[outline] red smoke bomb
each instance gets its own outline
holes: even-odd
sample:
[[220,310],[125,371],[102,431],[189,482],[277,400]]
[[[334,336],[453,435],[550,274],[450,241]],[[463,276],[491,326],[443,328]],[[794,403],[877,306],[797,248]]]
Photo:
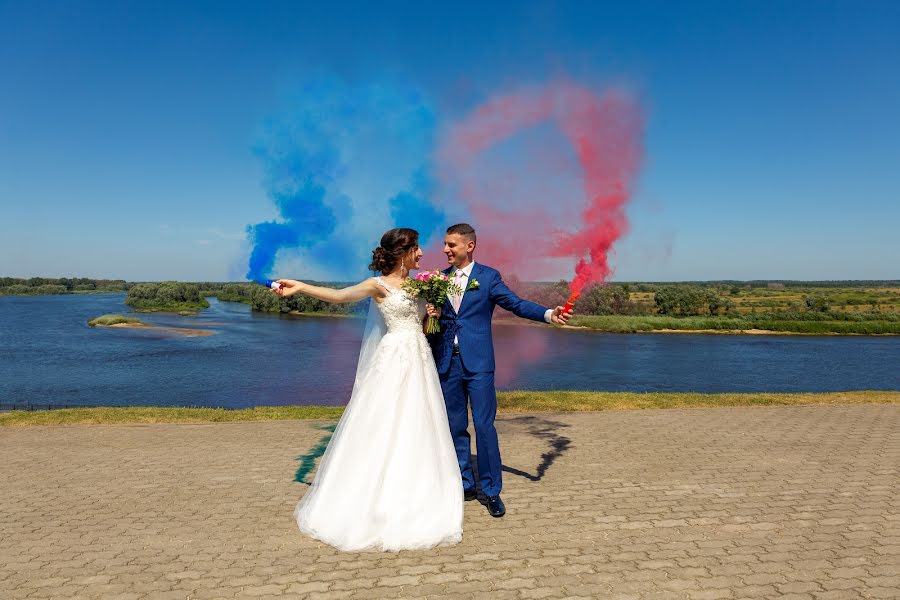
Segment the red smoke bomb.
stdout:
[[580,295],[580,291],[573,291],[566,302],[562,312],[564,315],[572,311],[575,303]]

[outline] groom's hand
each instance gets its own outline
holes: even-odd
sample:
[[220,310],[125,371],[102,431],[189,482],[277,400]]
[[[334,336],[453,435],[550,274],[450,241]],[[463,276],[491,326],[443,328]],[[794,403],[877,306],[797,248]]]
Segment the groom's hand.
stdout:
[[426,307],[426,312],[429,317],[433,317],[438,318],[441,316],[441,309],[436,307],[432,304],[426,302],[425,309]]
[[563,306],[557,306],[553,311],[551,315],[551,319],[552,323],[560,325],[565,325],[571,317],[572,312],[563,312]]

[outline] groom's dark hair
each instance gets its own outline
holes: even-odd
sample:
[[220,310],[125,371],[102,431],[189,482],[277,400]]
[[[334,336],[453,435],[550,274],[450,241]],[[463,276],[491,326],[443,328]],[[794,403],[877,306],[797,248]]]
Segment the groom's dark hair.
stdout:
[[466,223],[459,223],[449,227],[446,232],[448,234],[455,234],[463,236],[477,244],[476,233],[474,228],[470,225]]

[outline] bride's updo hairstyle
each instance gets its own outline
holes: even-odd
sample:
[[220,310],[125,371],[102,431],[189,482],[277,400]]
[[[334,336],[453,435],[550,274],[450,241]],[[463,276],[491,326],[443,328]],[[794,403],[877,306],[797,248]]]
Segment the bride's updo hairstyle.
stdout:
[[418,245],[418,239],[419,235],[417,231],[409,228],[397,228],[387,231],[381,238],[380,245],[373,250],[372,262],[369,266],[370,271],[379,271],[384,275],[391,273],[397,266],[402,258]]

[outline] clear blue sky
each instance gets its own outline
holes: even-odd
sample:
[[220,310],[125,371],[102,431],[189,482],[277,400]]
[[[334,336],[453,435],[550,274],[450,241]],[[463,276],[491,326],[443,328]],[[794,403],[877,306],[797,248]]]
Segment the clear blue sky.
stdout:
[[321,75],[352,81],[401,76],[428,94],[438,119],[465,111],[486,92],[563,75],[599,88],[609,83],[626,84],[638,93],[647,109],[646,159],[629,213],[633,228],[613,259],[618,280],[900,278],[900,1],[801,2],[525,2],[493,3],[351,2],[29,2],[0,0],[0,275],[112,277],[133,280],[239,280],[247,255],[246,226],[277,216],[263,186],[264,170],[253,150],[263,121],[285,109],[301,83]]

